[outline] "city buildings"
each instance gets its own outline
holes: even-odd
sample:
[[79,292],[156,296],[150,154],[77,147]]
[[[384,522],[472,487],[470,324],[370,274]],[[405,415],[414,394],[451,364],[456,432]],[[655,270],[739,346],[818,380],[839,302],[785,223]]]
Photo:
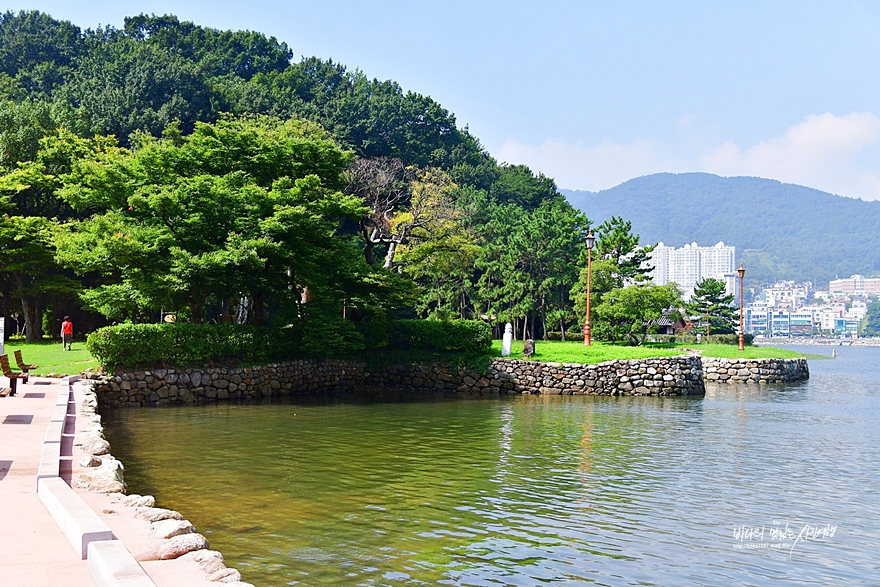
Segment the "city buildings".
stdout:
[[700,247],[695,242],[680,248],[668,246],[660,242],[651,254],[650,263],[655,267],[650,275],[656,285],[665,285],[672,282],[676,283],[681,289],[685,299],[692,297],[695,286],[705,278],[715,278],[724,281],[726,285],[726,293],[738,296],[737,277],[735,270],[735,247],[725,245],[722,241],[711,247]]
[[840,279],[834,280],[829,283],[829,291],[832,295],[836,293],[853,294],[860,296],[865,296],[868,294],[880,294],[880,278],[866,278],[861,275],[853,275],[848,279]]
[[781,282],[762,290],[744,309],[744,327],[747,332],[757,335],[772,337],[807,336],[820,333],[836,335],[857,336],[862,321],[867,313],[868,303],[866,298],[850,297],[842,294],[830,295],[826,292],[816,292],[811,297],[812,284],[806,283]]

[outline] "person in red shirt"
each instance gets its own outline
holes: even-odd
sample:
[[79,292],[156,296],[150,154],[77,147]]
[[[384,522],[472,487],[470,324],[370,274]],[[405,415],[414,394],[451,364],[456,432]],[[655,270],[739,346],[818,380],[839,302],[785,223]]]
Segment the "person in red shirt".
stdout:
[[73,324],[69,316],[65,316],[61,326],[61,330],[62,346],[63,350],[72,350]]

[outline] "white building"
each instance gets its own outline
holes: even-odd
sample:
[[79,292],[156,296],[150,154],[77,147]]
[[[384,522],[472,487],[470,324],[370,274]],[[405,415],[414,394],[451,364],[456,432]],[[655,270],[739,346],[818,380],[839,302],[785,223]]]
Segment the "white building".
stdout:
[[832,280],[829,284],[829,292],[834,293],[857,294],[855,295],[863,297],[869,294],[880,294],[880,278],[866,278],[861,275],[853,275],[848,279],[840,279]]
[[737,285],[737,278],[734,265],[735,247],[725,245],[722,241],[711,247],[700,247],[695,242],[680,248],[670,247],[660,242],[652,252],[650,262],[655,267],[650,275],[655,285],[665,285],[673,281],[681,288],[684,298],[689,299],[693,294],[694,288],[702,279],[715,278],[724,281],[726,285],[726,293],[738,296]]

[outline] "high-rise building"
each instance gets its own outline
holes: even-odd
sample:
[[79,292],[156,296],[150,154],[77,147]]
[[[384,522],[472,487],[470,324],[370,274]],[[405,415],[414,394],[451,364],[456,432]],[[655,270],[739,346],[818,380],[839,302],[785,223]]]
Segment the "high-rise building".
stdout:
[[727,294],[738,295],[736,284],[737,278],[735,271],[735,247],[725,245],[722,241],[711,247],[700,247],[695,242],[680,248],[670,247],[660,242],[652,252],[650,262],[655,267],[650,275],[656,285],[665,285],[673,281],[681,288],[684,298],[689,299],[693,294],[694,288],[701,280],[712,277],[725,282]]

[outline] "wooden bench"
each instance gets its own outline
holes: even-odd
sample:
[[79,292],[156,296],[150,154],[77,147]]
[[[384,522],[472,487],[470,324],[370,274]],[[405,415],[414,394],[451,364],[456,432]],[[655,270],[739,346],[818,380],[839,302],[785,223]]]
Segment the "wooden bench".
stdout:
[[20,379],[26,382],[28,378],[27,373],[14,373],[11,369],[7,355],[0,355],[0,371],[2,375],[10,380],[11,396],[16,394],[17,381]]
[[21,350],[14,350],[14,356],[19,370],[26,374],[31,370],[37,369],[40,365],[32,364],[28,364],[24,363]]
[[0,388],[0,397],[6,397],[11,394],[12,390],[11,388]]

